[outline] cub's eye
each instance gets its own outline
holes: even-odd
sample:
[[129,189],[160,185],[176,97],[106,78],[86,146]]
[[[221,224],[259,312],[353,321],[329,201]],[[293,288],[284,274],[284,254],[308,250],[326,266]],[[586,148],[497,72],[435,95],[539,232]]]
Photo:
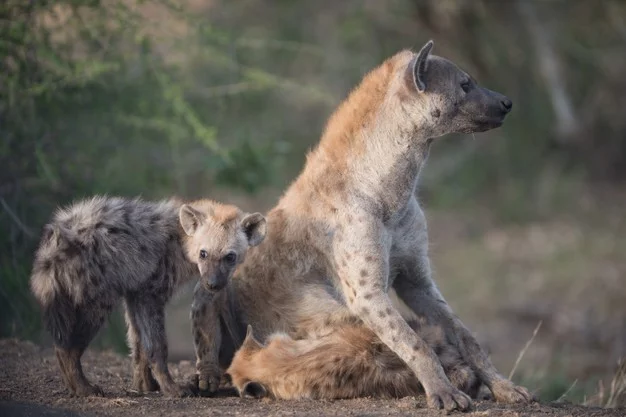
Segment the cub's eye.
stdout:
[[469,92],[471,85],[470,81],[465,81],[461,83],[461,87],[465,93]]
[[237,259],[237,257],[236,253],[232,252],[230,252],[227,254],[222,258],[224,262],[231,265],[235,263]]
[[208,256],[208,254],[206,250],[202,249],[201,251],[200,249],[199,255],[200,259],[206,259]]

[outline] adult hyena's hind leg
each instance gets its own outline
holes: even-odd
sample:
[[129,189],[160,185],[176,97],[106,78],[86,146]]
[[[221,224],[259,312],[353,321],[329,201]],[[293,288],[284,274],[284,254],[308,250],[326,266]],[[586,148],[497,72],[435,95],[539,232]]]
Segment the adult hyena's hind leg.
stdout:
[[125,317],[128,329],[127,337],[129,346],[131,350],[131,356],[133,372],[133,389],[142,392],[152,392],[160,390],[159,383],[155,380],[150,367],[150,363],[141,342],[138,325],[134,316],[129,313],[128,300],[125,300]]
[[72,393],[78,396],[103,396],[104,394],[100,387],[90,383],[84,374],[81,362],[81,358],[87,347],[102,325],[106,316],[110,310],[99,310],[83,311],[77,308],[76,313],[76,321],[70,332],[69,336],[65,341],[65,343],[55,344],[55,352],[66,385]]
[[406,321],[412,329],[423,338],[434,351],[442,365],[445,373],[452,385],[472,398],[477,398],[482,384],[476,373],[466,361],[462,357],[458,349],[452,342],[447,339],[445,331],[441,326],[425,324],[425,320],[413,319]]

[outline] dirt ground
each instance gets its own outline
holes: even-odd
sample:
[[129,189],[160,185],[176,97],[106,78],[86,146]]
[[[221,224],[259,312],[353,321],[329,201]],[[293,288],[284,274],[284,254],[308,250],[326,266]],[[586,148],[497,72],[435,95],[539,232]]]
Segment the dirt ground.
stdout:
[[[52,349],[13,339],[2,339],[0,343],[0,416],[60,416],[64,417],[85,416],[172,416],[176,417],[206,415],[285,416],[291,415],[314,416],[326,415],[377,416],[426,416],[443,415],[443,413],[426,409],[424,398],[406,398],[395,400],[360,399],[331,401],[280,401],[241,399],[226,390],[216,398],[167,399],[156,393],[144,395],[129,390],[131,381],[129,359],[111,352],[102,352],[92,349],[86,353],[83,362],[87,377],[106,391],[105,398],[71,398],[63,386]],[[568,404],[535,404],[528,406],[507,406],[487,401],[475,403],[473,411],[464,415],[474,416],[626,416],[626,409],[614,410],[576,406]],[[187,361],[169,365],[174,378],[182,382],[193,373],[193,364]]]

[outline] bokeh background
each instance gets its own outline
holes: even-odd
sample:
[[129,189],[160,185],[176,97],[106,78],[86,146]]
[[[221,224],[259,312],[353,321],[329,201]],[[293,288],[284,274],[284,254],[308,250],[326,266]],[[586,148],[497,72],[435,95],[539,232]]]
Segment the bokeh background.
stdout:
[[[626,221],[624,217],[626,162],[626,2],[619,0],[319,0],[315,1],[209,0],[3,0],[0,9],[0,335],[50,342],[41,329],[39,312],[28,290],[28,277],[40,230],[57,206],[97,193],[155,198],[177,195],[190,198],[204,196],[231,201],[249,210],[268,210],[302,167],[306,151],[316,144],[328,116],[366,72],[402,48],[419,49],[427,39],[435,39],[434,53],[453,59],[484,85],[512,97],[514,108],[503,128],[482,135],[449,137],[434,144],[419,190],[429,221],[434,272],[443,294],[492,355],[497,366],[547,399],[615,406],[626,383],[626,369],[618,374],[618,360],[626,354]],[[172,360],[193,358],[188,317],[189,293],[187,288],[171,304],[168,319]],[[125,350],[124,325],[119,314],[113,316],[93,347]]]

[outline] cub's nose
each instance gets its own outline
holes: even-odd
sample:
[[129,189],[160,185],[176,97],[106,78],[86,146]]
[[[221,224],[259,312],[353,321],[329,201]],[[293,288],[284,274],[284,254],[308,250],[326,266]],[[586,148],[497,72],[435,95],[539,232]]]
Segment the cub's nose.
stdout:
[[502,110],[506,113],[510,112],[512,108],[512,104],[513,104],[511,100],[507,98],[503,98],[500,103]]

